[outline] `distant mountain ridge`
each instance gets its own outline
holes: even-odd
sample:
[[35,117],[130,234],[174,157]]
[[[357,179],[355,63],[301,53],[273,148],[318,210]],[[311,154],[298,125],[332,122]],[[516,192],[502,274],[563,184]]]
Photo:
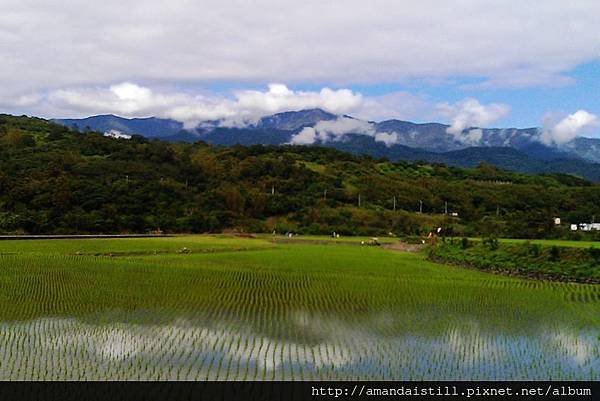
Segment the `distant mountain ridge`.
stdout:
[[[600,182],[600,139],[579,137],[560,148],[543,144],[539,139],[540,132],[539,128],[469,128],[465,133],[475,129],[477,134],[473,137],[462,137],[447,133],[448,125],[437,123],[416,123],[399,120],[388,120],[379,122],[361,122],[371,127],[374,133],[394,134],[394,144],[386,144],[376,140],[374,136],[350,131],[329,141],[316,140],[315,145],[330,147],[355,154],[366,154],[376,157],[383,157],[393,160],[420,160],[464,167],[470,167],[482,161],[510,170],[532,173],[557,172],[580,176]],[[336,115],[320,109],[309,109],[297,111],[289,111],[262,117],[254,123],[241,127],[228,127],[218,121],[211,121],[190,130],[185,129],[183,124],[174,120],[151,117],[129,119],[112,115],[94,116],[82,119],[58,119],[53,121],[83,131],[87,129],[104,132],[114,130],[131,135],[135,134],[175,142],[194,142],[200,140],[213,144],[230,146],[238,144],[247,146],[256,144],[277,145],[289,143],[295,135],[307,127],[317,127],[320,122],[334,123],[339,119],[353,117]]]
[[134,118],[130,119],[112,115],[99,115],[80,119],[53,119],[52,121],[59,123],[70,128],[75,128],[79,131],[84,131],[89,128],[94,131],[107,132],[111,130],[119,131],[125,134],[136,134],[151,138],[162,138],[174,135],[184,131],[184,127],[182,123],[174,120],[153,117],[143,118]]
[[313,126],[321,121],[329,121],[337,119],[338,116],[320,109],[308,109],[297,112],[298,111],[291,111],[279,113],[269,116],[263,117],[256,123],[255,127],[259,129],[273,129],[285,131],[296,131],[308,126]]

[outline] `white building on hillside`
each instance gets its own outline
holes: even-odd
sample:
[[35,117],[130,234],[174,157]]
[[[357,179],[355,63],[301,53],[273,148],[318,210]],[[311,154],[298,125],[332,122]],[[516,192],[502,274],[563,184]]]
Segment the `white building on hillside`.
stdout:
[[583,231],[600,231],[600,223],[581,223],[577,224],[571,224],[571,230],[574,231],[580,230]]
[[131,139],[132,136],[127,134],[122,133],[121,131],[116,130],[112,129],[114,130],[111,130],[104,132],[103,136],[117,139]]

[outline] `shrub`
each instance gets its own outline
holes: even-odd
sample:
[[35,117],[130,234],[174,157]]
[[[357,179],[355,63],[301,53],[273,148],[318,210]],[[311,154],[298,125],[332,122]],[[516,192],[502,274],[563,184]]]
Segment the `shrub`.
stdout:
[[461,247],[462,249],[466,249],[470,247],[470,242],[467,237],[463,237],[461,240]]
[[541,246],[537,244],[533,244],[529,241],[525,241],[527,242],[523,243],[523,248],[525,252],[525,254],[529,255],[535,258],[539,257],[541,253]]
[[560,260],[560,249],[556,246],[552,246],[550,250],[550,260],[554,262]]
[[419,236],[413,235],[411,236],[405,236],[403,241],[409,244],[422,244],[422,238]]
[[590,247],[588,252],[589,252],[590,257],[593,259],[594,264],[600,264],[600,248],[598,248]]
[[493,251],[497,250],[499,247],[499,243],[498,239],[494,236],[491,236],[484,239],[483,240],[483,244]]

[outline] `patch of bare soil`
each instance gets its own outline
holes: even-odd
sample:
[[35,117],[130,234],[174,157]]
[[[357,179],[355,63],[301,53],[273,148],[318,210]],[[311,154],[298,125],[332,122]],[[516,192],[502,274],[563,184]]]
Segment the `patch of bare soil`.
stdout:
[[426,245],[420,244],[411,244],[403,242],[398,242],[391,244],[387,244],[383,246],[384,248],[396,251],[403,252],[417,252],[421,250]]

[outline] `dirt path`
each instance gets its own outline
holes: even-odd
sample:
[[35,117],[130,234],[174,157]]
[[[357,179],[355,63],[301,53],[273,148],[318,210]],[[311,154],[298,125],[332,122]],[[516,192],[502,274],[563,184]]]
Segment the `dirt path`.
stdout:
[[417,252],[423,249],[424,245],[420,244],[411,244],[403,242],[395,242],[397,243],[383,245],[384,248],[396,251],[403,252]]

